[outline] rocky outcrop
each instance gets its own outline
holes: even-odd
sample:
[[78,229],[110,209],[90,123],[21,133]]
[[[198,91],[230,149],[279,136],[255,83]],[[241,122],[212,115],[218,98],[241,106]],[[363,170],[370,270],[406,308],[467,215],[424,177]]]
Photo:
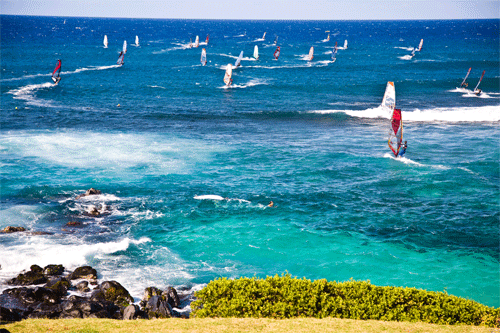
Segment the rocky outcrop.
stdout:
[[76,199],[79,199],[86,196],[95,195],[100,195],[101,193],[101,191],[93,188],[90,188],[83,194],[77,196]]
[[1,230],[0,232],[3,233],[9,233],[25,231],[27,230],[23,227],[8,226]]
[[34,285],[46,283],[47,279],[43,274],[43,270],[40,266],[36,265],[32,265],[29,272],[19,274],[17,277],[7,281],[8,285]]
[[163,291],[161,289],[154,287],[147,287],[145,291],[143,298],[140,303],[149,318],[168,318],[174,316],[181,316],[172,309],[180,306],[180,300],[175,289],[170,287]]
[[99,288],[102,292],[106,301],[110,301],[120,306],[125,307],[134,302],[133,298],[132,298],[127,290],[119,283],[115,281],[106,281],[100,284]]
[[97,279],[97,271],[93,268],[90,266],[82,266],[77,268],[70,274],[69,278],[70,280],[81,279],[93,279],[91,280]]
[[[7,282],[20,287],[5,290],[0,296],[0,321],[5,322],[16,321],[28,318],[107,318],[116,319],[159,318],[182,317],[175,309],[181,305],[176,289],[169,287],[164,290],[154,287],[146,288],[143,299],[140,303],[141,307],[134,303],[134,300],[126,289],[117,281],[105,281],[95,287],[90,294],[89,284],[96,283],[97,271],[89,266],[79,267],[68,274],[64,275],[65,270],[62,265],[49,265],[43,268],[37,265],[32,265],[29,271],[20,274]],[[68,294],[70,290],[74,291],[72,296]],[[73,295],[79,291],[81,295]],[[72,280],[77,280],[72,285]]]

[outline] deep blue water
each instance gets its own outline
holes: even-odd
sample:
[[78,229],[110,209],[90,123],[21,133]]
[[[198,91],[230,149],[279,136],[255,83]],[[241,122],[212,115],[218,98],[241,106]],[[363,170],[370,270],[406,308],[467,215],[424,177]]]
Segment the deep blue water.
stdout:
[[[23,226],[32,231],[49,231],[50,235],[0,234],[0,275],[2,281],[35,263],[42,265],[63,263],[69,270],[86,263],[98,269],[101,278],[118,280],[136,297],[141,297],[144,288],[152,285],[197,288],[217,277],[265,276],[288,272],[294,276],[341,281],[369,279],[373,284],[415,287],[458,295],[495,307],[500,306],[499,277],[500,138],[499,21],[495,20],[427,21],[248,21],[119,19],[1,16],[0,228],[10,225]],[[397,107],[403,109],[404,135],[409,147],[405,159],[392,159],[387,143],[389,115],[380,105],[388,81],[395,82]],[[233,70],[233,86],[225,89],[223,81],[225,66],[234,63],[240,51],[244,51],[242,67]],[[469,89],[474,87],[485,69],[481,96],[457,89],[470,66]],[[49,78],[58,58],[62,60],[61,83],[54,87]],[[102,191],[103,195],[76,200],[76,196],[92,186]],[[115,65],[124,40],[129,43],[123,67]],[[348,39],[348,49],[339,49],[335,63],[329,60],[334,43],[341,45]],[[209,33],[209,44],[188,49],[189,39],[204,41]],[[417,45],[424,38],[423,50],[409,60],[410,49]],[[273,60],[275,36],[282,51],[279,60]],[[95,206],[104,214],[98,218],[84,215]],[[200,66],[201,48],[206,48],[208,65]],[[305,59],[311,45],[316,49],[312,62]],[[199,199],[204,195],[221,195],[225,200]],[[252,58],[254,45],[259,47],[260,59]],[[71,220],[83,223],[78,227],[66,227]],[[102,47],[104,34],[110,39],[108,48]],[[137,34],[141,46],[133,46]],[[272,200],[276,207],[265,207]]]

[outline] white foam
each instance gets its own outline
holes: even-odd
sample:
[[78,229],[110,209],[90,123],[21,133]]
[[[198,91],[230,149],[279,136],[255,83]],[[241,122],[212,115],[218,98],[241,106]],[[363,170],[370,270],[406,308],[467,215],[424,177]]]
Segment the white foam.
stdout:
[[[173,136],[152,134],[122,133],[97,133],[86,131],[70,131],[42,132],[34,131],[12,131],[0,135],[0,144],[16,155],[40,161],[52,167],[64,167],[77,168],[81,170],[90,170],[94,173],[129,176],[137,177],[133,169],[139,166],[146,172],[150,174],[184,174],[190,172],[190,168],[199,161],[206,162],[212,158],[212,153],[224,151],[225,147],[220,145],[210,145],[201,140],[187,139],[180,139]],[[90,197],[84,200],[92,200]]]
[[411,55],[406,55],[404,56],[398,57],[399,59],[404,60],[410,60],[414,57]]
[[244,84],[239,85],[237,84],[233,84],[229,86],[224,86],[218,88],[225,89],[234,89],[238,88],[242,89],[259,85],[268,85],[267,80],[257,79],[253,79]]
[[486,92],[482,92],[482,93],[478,95],[471,91],[469,91],[465,94],[461,96],[464,97],[471,98],[497,98],[491,96],[487,93]]
[[[405,122],[448,122],[452,123],[463,122],[496,122],[500,121],[500,114],[498,106],[483,106],[479,107],[460,107],[450,108],[416,109],[412,111],[402,111],[402,117]],[[361,118],[390,118],[390,113],[387,108],[381,107],[380,107],[357,111],[349,110],[319,110],[311,111],[311,113],[329,114],[330,113],[344,113],[349,115],[349,116]]]
[[217,195],[198,195],[200,196],[195,196],[194,199],[199,200],[223,200],[225,199],[221,196]]
[[152,241],[145,237],[138,240],[134,240],[129,238],[125,238],[119,241],[88,244],[82,243],[81,240],[68,236],[62,239],[58,236],[31,236],[28,234],[19,234],[15,235],[22,241],[22,244],[6,246],[0,243],[0,248],[2,255],[0,259],[1,270],[0,279],[5,279],[13,277],[23,270],[28,270],[33,263],[43,267],[50,264],[61,264],[67,269],[73,269],[79,266],[87,264],[95,255],[110,254],[120,251],[126,251],[131,244],[142,244]]
[[437,169],[445,170],[449,170],[451,168],[446,166],[440,165],[426,165],[412,160],[406,157],[396,157],[392,154],[388,153],[385,153],[383,157],[385,158],[389,158],[396,161],[403,163],[407,165],[413,165],[421,167],[429,167]]
[[411,51],[415,48],[411,47],[400,47],[397,46],[393,48],[401,49],[409,51]]

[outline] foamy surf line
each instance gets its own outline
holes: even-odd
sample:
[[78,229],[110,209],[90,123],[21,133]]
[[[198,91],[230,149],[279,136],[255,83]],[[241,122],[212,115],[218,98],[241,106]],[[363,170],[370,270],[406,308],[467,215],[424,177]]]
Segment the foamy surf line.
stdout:
[[421,167],[428,167],[436,169],[447,170],[451,168],[446,166],[440,165],[426,165],[412,160],[406,157],[396,157],[393,155],[389,153],[385,153],[383,157],[385,158],[389,158],[407,165],[413,165]]
[[255,86],[262,85],[268,85],[269,83],[265,80],[258,79],[254,79],[252,80],[251,80],[245,84],[237,85],[239,84],[233,84],[229,86],[224,86],[218,88],[222,89],[230,89],[241,88],[241,89]]
[[[77,69],[73,71],[66,71],[60,73],[66,75],[70,74],[73,74],[85,71],[102,70],[103,70],[120,67],[119,65],[111,65],[107,66],[97,66],[82,68]],[[49,77],[53,74],[50,73],[46,73],[48,74],[36,74],[26,75],[19,77],[15,78],[1,79],[0,82],[4,82],[20,80],[39,77]]]
[[129,238],[125,238],[119,241],[114,241],[103,243],[85,244],[76,239],[72,239],[75,243],[67,243],[69,239],[65,240],[66,244],[58,244],[55,242],[60,240],[51,236],[45,237],[41,237],[21,236],[20,240],[27,240],[23,244],[5,247],[0,247],[3,254],[0,260],[0,264],[2,268],[0,277],[5,278],[9,278],[14,276],[23,270],[29,269],[30,265],[37,264],[42,267],[47,265],[56,263],[61,264],[69,270],[88,263],[88,258],[127,250],[131,244],[137,245],[150,242],[151,239],[144,237],[138,240],[134,240]]
[[[403,121],[408,122],[447,122],[451,123],[470,122],[500,122],[500,112],[498,112],[498,106],[483,106],[481,107],[469,107],[447,108],[437,108],[424,110],[416,109],[412,111],[403,111],[402,114]],[[310,113],[329,114],[340,113],[344,113],[352,117],[363,118],[382,118],[389,119],[390,115],[387,109],[380,107],[357,111],[353,110],[320,110],[310,111]]]

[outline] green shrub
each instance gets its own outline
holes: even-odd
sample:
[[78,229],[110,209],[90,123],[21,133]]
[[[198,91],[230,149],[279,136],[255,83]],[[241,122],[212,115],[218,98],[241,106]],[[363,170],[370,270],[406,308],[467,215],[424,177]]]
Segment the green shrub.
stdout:
[[484,325],[497,328],[500,323],[500,310],[473,301],[439,292],[432,292],[411,288],[374,286],[368,281],[327,282],[325,279],[313,281],[305,279],[292,278],[289,273],[264,279],[252,278],[242,278],[234,280],[223,278],[212,281],[203,289],[195,293],[196,300],[191,305],[193,317],[233,317],[278,318],[309,317],[320,318],[331,317],[355,319],[393,321],[425,322],[439,324],[449,324]]

